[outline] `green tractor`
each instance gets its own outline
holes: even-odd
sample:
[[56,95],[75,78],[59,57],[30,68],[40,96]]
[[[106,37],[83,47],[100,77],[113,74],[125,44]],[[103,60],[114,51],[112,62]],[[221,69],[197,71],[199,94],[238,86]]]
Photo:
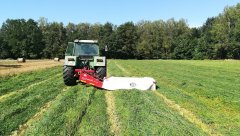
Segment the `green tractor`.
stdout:
[[88,81],[92,82],[92,79],[87,79],[83,77],[87,75],[100,83],[103,81],[106,76],[106,63],[107,65],[106,57],[102,56],[99,56],[99,50],[98,41],[96,40],[76,40],[73,42],[69,42],[68,45],[67,49],[65,53],[65,58],[63,72],[63,77],[65,85],[70,86],[76,85],[77,84],[77,80],[79,80],[83,82]]

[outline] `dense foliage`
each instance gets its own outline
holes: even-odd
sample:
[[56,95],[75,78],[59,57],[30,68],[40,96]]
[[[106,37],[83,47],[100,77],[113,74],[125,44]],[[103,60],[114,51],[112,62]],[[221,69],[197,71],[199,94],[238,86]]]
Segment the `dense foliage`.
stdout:
[[[172,19],[165,21],[160,20],[156,21],[141,21],[135,24],[131,22],[127,22],[121,25],[117,26],[110,23],[98,24],[81,23],[77,24],[70,23],[65,27],[63,23],[53,22],[48,22],[46,18],[40,18],[37,22],[31,19],[27,20],[21,19],[9,19],[4,22],[0,30],[0,58],[15,58],[19,57],[34,58],[44,58],[63,57],[68,41],[72,41],[75,39],[98,39],[100,43],[101,53],[111,58],[132,59],[240,59],[240,3],[232,7],[226,7],[223,12],[216,17],[208,18],[201,28],[190,28],[185,20],[182,19],[178,21]],[[103,50],[106,44],[109,48],[109,52],[105,54]]]

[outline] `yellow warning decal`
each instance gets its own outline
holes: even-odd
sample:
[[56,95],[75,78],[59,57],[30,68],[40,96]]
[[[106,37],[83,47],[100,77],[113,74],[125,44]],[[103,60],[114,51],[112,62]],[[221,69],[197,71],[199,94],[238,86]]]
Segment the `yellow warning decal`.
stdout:
[[82,80],[79,81],[86,83],[86,81]]

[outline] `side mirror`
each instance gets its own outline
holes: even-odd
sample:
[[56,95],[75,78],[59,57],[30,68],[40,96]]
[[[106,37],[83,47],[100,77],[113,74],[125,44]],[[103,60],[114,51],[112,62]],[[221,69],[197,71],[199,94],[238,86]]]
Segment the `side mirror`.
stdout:
[[109,51],[108,50],[108,46],[106,44],[105,48],[105,52]]

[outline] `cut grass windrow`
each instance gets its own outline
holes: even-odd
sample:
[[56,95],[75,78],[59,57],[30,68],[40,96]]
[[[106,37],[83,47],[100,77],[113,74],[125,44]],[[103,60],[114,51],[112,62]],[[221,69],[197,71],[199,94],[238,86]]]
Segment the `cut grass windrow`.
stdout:
[[92,103],[96,90],[96,88],[92,88],[91,86],[92,90],[91,88],[92,91],[89,96],[89,97],[86,102],[84,106],[83,105],[83,109],[79,111],[81,112],[78,113],[79,116],[76,120],[69,128],[67,132],[68,132],[67,135],[73,135],[77,132],[79,124],[80,125],[82,121],[82,120],[86,114],[87,111],[89,107]]
[[129,75],[130,75],[130,74],[126,69],[121,66],[122,65],[117,64],[117,62],[115,60],[115,65],[122,71],[126,74]]
[[89,135],[93,136],[97,135],[102,136],[107,136],[112,135],[110,131],[110,124],[108,120],[108,116],[106,110],[107,104],[105,101],[105,96],[103,90],[97,90],[94,96],[93,100],[91,104],[88,108],[86,113],[81,122],[78,128],[79,128],[76,134],[74,135],[80,136],[78,135],[89,136]]
[[39,70],[39,71],[23,73],[15,76],[11,77],[0,78],[0,96],[10,92],[14,92],[14,91],[22,89],[27,87],[32,84],[48,79],[50,76],[54,76],[56,74],[61,72],[62,68],[62,67],[57,66],[59,67],[48,68],[50,69]]
[[[118,119],[116,111],[115,103],[115,99],[114,95],[112,91],[107,91],[109,92],[105,92],[105,101],[107,105],[106,111],[108,115],[108,117],[110,124],[111,125],[109,129],[110,129],[111,134],[116,135],[120,135],[121,128],[119,119]],[[115,65],[111,65],[111,72],[110,71],[106,71],[109,73],[107,75],[113,76],[114,74],[112,72],[113,71],[115,70],[122,71],[117,68],[112,66],[118,65],[115,62]],[[112,62],[110,61],[109,60],[108,65]]]
[[240,135],[239,127],[240,129],[240,103],[239,99],[240,95],[239,90],[240,84],[238,84],[240,75],[239,70],[240,65],[239,61],[235,61],[234,63],[225,61],[172,61],[153,60],[151,61],[135,61],[134,63],[135,67],[132,67],[132,61],[116,61],[123,67],[132,73],[139,76],[150,76],[154,77],[157,81],[160,89],[156,90],[170,99],[173,100],[182,107],[186,109],[191,109],[191,112],[200,119],[204,123],[217,133],[220,133],[224,135]]
[[[178,110],[174,108],[179,107],[180,107],[179,105],[175,104],[176,103],[166,98],[166,96],[160,95],[160,93],[154,93],[157,94],[160,96],[163,96],[161,97],[164,101],[169,108],[170,106],[170,108],[175,110],[178,111],[179,114],[182,115],[184,115],[181,113],[189,114],[186,116],[182,116],[184,117],[191,122],[195,124],[195,125],[200,127],[205,133],[212,134],[217,134],[215,133],[211,130],[211,128],[210,130],[206,124],[205,124],[199,119],[195,116],[189,111],[185,109],[181,108],[183,109],[179,108]],[[121,66],[119,64],[115,63],[118,68],[119,66],[119,70],[120,68],[125,74],[130,75],[130,73],[125,71],[127,71],[127,70]],[[162,98],[164,98],[166,99],[164,99]],[[167,103],[168,102],[170,103]]]
[[64,86],[62,82],[62,77],[57,77],[57,78],[53,80],[50,82],[46,82],[42,84],[37,85],[31,88],[29,88],[29,90],[12,96],[11,99],[7,99],[4,101],[0,103],[0,112],[1,110],[0,119],[0,135],[8,135],[13,131],[17,129],[18,129],[19,125],[24,124],[30,118],[38,112],[40,107],[44,106],[44,104],[53,99],[59,94],[64,87]]
[[107,105],[107,112],[109,119],[109,120],[111,124],[110,130],[112,134],[116,135],[120,135],[121,128],[120,124],[120,120],[118,118],[116,111],[115,100],[115,96],[114,98],[113,92],[105,92],[105,96]]
[[177,104],[173,101],[168,99],[167,97],[160,93],[156,91],[153,92],[158,96],[170,107],[175,110],[181,115],[191,122],[195,124],[199,127],[206,133],[213,136],[221,136],[222,134],[216,132],[212,129],[211,128],[210,126],[204,123],[190,111],[186,109],[181,107],[181,106]]
[[21,93],[25,91],[27,91],[33,87],[44,83],[50,81],[51,81],[60,76],[61,75],[63,74],[58,74],[54,75],[54,76],[42,81],[35,83],[32,84],[25,88],[19,90],[13,91],[15,92],[10,92],[4,95],[0,96],[0,102],[1,102],[10,97],[17,94]]
[[62,94],[63,93],[66,91],[69,91],[67,90],[71,88],[69,87],[67,87],[63,89],[54,99],[50,101],[43,105],[45,106],[41,107],[39,112],[38,112],[33,116],[25,123],[19,126],[18,130],[17,130],[13,132],[12,131],[12,136],[22,136],[24,135],[27,128],[35,121],[37,121],[42,117],[43,113],[47,111],[51,106],[53,102],[54,101],[59,98]]
[[76,132],[83,118],[86,113],[87,109],[91,103],[93,97],[95,93],[95,90],[91,87],[85,87],[81,86],[77,85],[79,86],[74,86],[72,87],[67,91],[61,94],[57,99],[52,102],[52,106],[45,112],[43,114],[39,120],[34,122],[29,126],[25,132],[26,135],[74,135]]
[[133,91],[115,91],[114,93],[116,105],[116,109],[118,117],[121,122],[121,135],[207,135],[200,129],[184,118],[175,111],[170,108],[156,95],[153,92],[147,91],[131,90]]

